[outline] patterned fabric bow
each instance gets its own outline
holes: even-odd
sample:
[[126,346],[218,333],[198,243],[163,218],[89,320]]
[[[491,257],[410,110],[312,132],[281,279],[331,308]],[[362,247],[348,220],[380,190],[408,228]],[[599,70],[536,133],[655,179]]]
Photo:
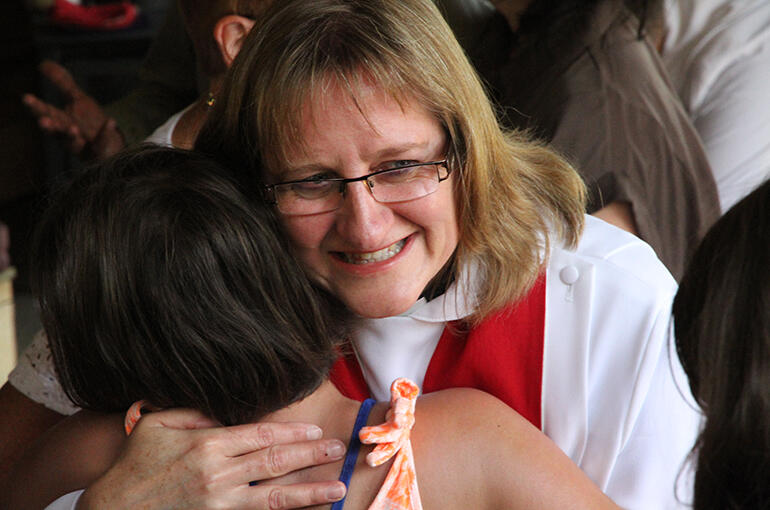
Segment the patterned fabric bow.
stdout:
[[416,384],[404,378],[399,378],[391,384],[391,407],[386,416],[386,422],[380,425],[362,428],[359,434],[360,441],[365,444],[377,444],[373,451],[367,455],[366,459],[369,466],[376,467],[387,461],[395,454],[395,459],[383,484],[368,510],[422,510],[417,481],[413,454],[410,439],[410,433],[415,421],[414,412],[419,389]]
[[146,400],[140,400],[131,405],[131,406],[126,413],[124,420],[124,429],[127,437],[129,436],[141,417],[143,409],[153,409]]

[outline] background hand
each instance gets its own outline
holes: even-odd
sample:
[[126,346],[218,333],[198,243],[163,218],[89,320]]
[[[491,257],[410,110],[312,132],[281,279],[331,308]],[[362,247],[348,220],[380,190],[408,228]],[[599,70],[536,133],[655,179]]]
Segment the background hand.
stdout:
[[92,485],[79,500],[78,508],[137,508],[160,509],[183,508],[282,509],[329,503],[341,499],[345,492],[344,484],[337,481],[282,485],[272,484],[268,481],[250,487],[251,480],[268,480],[305,467],[339,460],[344,454],[344,447],[340,441],[320,439],[321,430],[313,425],[282,423],[263,423],[221,428],[196,410],[168,410],[149,414],[143,417],[129,438],[127,447],[109,471]]
[[76,84],[71,74],[62,66],[52,61],[43,61],[39,67],[42,74],[62,92],[67,102],[63,110],[41,100],[32,94],[25,94],[22,101],[38,120],[38,125],[48,133],[63,136],[70,151],[84,159],[102,159],[116,153],[125,146],[125,142],[114,120],[108,117],[99,104]]

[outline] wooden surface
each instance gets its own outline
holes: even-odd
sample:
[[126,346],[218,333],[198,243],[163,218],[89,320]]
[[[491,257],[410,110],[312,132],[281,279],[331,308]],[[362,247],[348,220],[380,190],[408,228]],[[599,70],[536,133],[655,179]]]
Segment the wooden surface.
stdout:
[[0,385],[5,383],[8,375],[15,365],[17,360],[17,354],[13,292],[13,280],[16,274],[16,270],[12,267],[0,272]]

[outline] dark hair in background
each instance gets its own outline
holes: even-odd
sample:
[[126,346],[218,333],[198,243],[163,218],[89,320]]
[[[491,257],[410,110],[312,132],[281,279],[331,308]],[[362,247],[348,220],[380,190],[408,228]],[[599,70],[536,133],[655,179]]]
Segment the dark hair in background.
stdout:
[[309,395],[327,376],[343,333],[345,308],[311,284],[289,252],[270,209],[243,195],[219,165],[201,155],[181,150],[145,147],[116,156],[75,176],[55,197],[41,220],[34,242],[34,285],[40,300],[42,318],[60,380],[68,396],[79,406],[98,411],[125,411],[135,400],[146,399],[160,407],[179,406],[197,408],[226,425],[251,421]]
[[[661,21],[663,13],[663,0],[533,0],[521,15],[519,31],[522,40],[526,40],[546,51],[556,48],[563,47],[565,42],[573,40],[579,37],[589,28],[588,24],[600,4],[614,3],[619,6],[624,5],[628,11],[618,10],[620,16],[625,16],[624,12],[629,12],[633,14],[639,24],[639,35],[642,37],[648,24],[658,25]],[[531,52],[531,47],[526,49]]]
[[707,421],[693,451],[698,455],[694,495],[694,509],[749,509],[770,508],[770,180],[728,211],[705,236],[681,282],[673,307],[677,351],[689,379],[693,395],[703,409]]

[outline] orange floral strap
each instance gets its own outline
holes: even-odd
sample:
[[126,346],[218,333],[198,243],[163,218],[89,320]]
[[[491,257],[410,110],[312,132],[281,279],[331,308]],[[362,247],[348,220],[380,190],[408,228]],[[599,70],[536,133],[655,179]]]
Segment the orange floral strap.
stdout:
[[368,454],[366,458],[368,464],[373,467],[379,466],[395,455],[395,459],[382,486],[368,510],[422,510],[417,481],[413,454],[410,439],[410,433],[415,421],[414,412],[419,389],[416,384],[404,378],[398,378],[391,386],[391,407],[386,416],[386,422],[380,425],[362,428],[359,434],[360,441],[365,444],[377,444],[373,451]]

